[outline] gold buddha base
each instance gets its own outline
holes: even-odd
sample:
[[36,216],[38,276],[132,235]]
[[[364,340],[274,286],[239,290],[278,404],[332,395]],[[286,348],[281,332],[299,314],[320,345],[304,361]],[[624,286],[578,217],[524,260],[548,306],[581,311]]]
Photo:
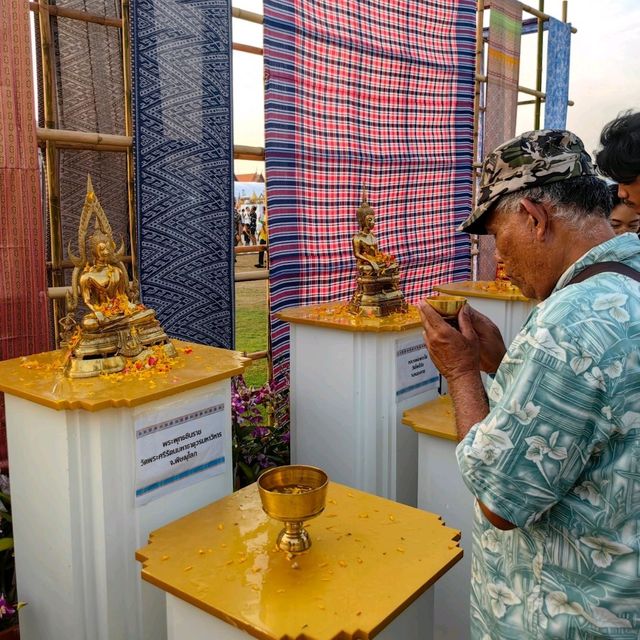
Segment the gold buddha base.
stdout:
[[408,306],[399,287],[399,279],[398,275],[379,276],[361,275],[358,279],[357,287],[348,306],[348,310],[352,313],[380,317],[388,316],[394,313],[402,313],[407,311]]

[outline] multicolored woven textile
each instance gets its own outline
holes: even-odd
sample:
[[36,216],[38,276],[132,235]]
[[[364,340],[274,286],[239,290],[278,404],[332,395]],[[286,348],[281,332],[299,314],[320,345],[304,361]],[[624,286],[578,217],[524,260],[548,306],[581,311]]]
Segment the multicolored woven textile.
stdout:
[[[124,135],[124,95],[120,28],[64,18],[52,18],[57,78],[56,94],[57,98],[58,127],[62,129]],[[99,152],[91,150],[60,150],[59,155],[59,172],[62,242],[65,254],[70,241],[72,250],[76,251],[78,225],[86,193],[87,175],[91,175],[93,184],[99,199],[109,218],[117,244],[122,238],[128,246],[129,230],[126,154],[118,152]],[[120,18],[120,0],[57,0],[57,5],[111,18]],[[66,282],[70,284],[71,270],[66,271]]]
[[[350,241],[358,229],[356,214],[364,184],[376,213],[376,234],[382,251],[396,255],[401,265],[401,287],[410,303],[430,292],[434,285],[469,277],[469,246],[467,237],[454,231],[470,210],[475,28],[475,2],[471,0],[402,0],[391,4],[385,0],[265,0],[266,138],[269,225],[271,305],[273,313],[288,307],[348,299],[355,288],[355,262]],[[288,367],[288,326],[271,317],[274,373],[278,383],[286,378]]]
[[[515,135],[517,108],[520,50],[522,23],[522,4],[516,0],[491,0],[488,49],[486,101],[483,124],[483,150],[485,155]],[[494,256],[495,244],[491,236],[480,237],[478,264],[478,278],[493,280],[496,272],[496,264]]]
[[139,235],[139,270],[143,303],[156,309],[164,328],[171,337],[227,348],[233,346],[233,155],[231,105],[231,69],[230,4],[228,0],[139,0],[132,4],[133,32],[134,106],[137,208]]
[[[29,14],[29,4],[21,0],[0,0],[0,14],[5,17],[0,26],[0,40],[3,44],[0,54],[0,170],[0,360],[49,350],[47,285],[44,249],[45,243],[44,224],[41,206],[34,103]],[[0,393],[0,469],[7,470],[6,432],[4,417],[4,396]]]
[[571,38],[571,25],[550,17],[549,25],[547,56],[546,98],[544,105],[544,129],[562,129],[566,128],[568,100],[569,74]]

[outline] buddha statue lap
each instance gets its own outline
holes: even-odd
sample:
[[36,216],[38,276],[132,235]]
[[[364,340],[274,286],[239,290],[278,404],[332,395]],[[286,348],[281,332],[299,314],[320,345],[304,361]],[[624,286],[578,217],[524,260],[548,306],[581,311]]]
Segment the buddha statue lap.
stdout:
[[[68,312],[62,323],[64,328],[63,343],[69,349],[66,373],[71,378],[87,377],[120,371],[126,366],[126,358],[142,358],[146,356],[151,345],[163,345],[168,356],[175,356],[176,352],[156,317],[153,309],[147,308],[137,301],[137,292],[128,277],[127,271],[122,261],[123,250],[117,251],[108,221],[95,195],[89,178],[87,196],[81,219],[78,238],[80,257],[71,256],[75,266],[72,278],[71,292],[67,297]],[[95,229],[89,240],[91,259],[86,259],[86,234],[89,221],[95,214]],[[80,297],[87,308],[78,325],[75,321],[75,314]]]
[[399,265],[394,257],[379,250],[378,242],[373,232],[375,224],[375,217],[374,210],[367,201],[366,190],[363,190],[363,201],[357,212],[360,230],[352,239],[353,254],[356,259],[357,273],[357,287],[348,307],[349,311],[355,314],[360,313],[377,316],[385,316],[397,312],[404,312],[408,309],[399,285]]

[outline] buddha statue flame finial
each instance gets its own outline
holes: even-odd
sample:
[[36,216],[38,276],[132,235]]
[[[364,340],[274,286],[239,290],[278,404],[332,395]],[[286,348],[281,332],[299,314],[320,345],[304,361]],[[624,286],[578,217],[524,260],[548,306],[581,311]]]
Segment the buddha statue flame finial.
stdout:
[[[78,228],[78,256],[74,255],[69,245],[69,255],[74,264],[71,289],[67,296],[67,315],[61,319],[62,330],[62,344],[67,347],[67,357],[65,361],[65,374],[73,378],[90,377],[105,373],[121,371],[126,366],[126,358],[145,358],[148,354],[148,349],[154,345],[162,345],[168,356],[177,356],[175,349],[155,317],[155,312],[141,304],[138,300],[136,283],[129,280],[127,270],[123,262],[124,241],[117,250],[109,222],[96,196],[89,176],[87,182],[87,192]],[[75,316],[81,299],[87,309],[78,323]],[[92,235],[87,238],[92,219],[94,223]]]

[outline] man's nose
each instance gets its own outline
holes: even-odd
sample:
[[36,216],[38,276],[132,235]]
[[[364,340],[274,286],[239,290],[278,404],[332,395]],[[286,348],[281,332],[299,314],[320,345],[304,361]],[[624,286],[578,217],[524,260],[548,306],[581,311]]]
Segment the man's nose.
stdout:
[[620,184],[618,184],[618,197],[623,200],[627,199],[629,195],[628,191]]

